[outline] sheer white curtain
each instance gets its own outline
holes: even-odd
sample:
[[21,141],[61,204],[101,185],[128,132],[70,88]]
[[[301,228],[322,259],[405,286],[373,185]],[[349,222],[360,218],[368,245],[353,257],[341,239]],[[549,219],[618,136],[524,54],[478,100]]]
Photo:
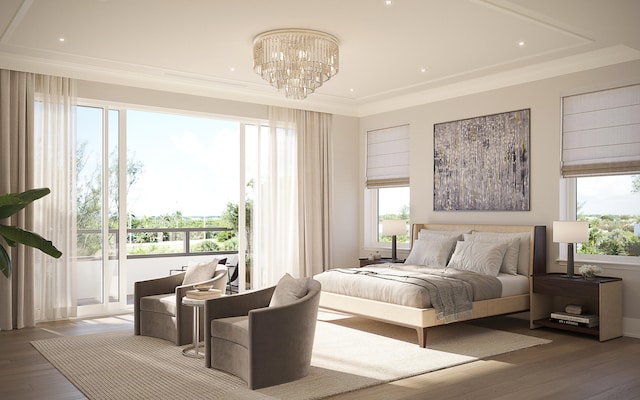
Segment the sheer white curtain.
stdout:
[[257,178],[255,184],[256,196],[253,213],[253,235],[252,288],[260,288],[275,284],[285,272],[295,277],[311,276],[322,271],[330,265],[329,231],[330,194],[329,190],[330,168],[329,154],[330,144],[330,115],[298,110],[269,107],[269,129],[261,129],[259,134]]
[[52,193],[40,200],[35,208],[34,230],[53,242],[63,254],[58,260],[39,252],[35,253],[35,321],[58,320],[76,316],[76,220],[76,199],[75,110],[76,100],[74,80],[66,78],[38,75],[36,79],[36,93],[34,163],[35,187],[49,187]]
[[[5,70],[0,70],[0,193],[17,193],[33,188],[33,126],[34,90],[35,74]],[[18,329],[35,325],[33,281],[34,281],[33,250],[20,245],[13,248],[6,248],[12,261],[12,273],[9,279],[0,273],[0,330]],[[2,223],[18,226],[30,231],[33,227],[33,207],[29,207]]]
[[41,234],[63,252],[63,257],[56,260],[37,251],[22,245],[9,249],[13,270],[9,280],[0,274],[0,331],[33,326],[37,320],[63,318],[75,315],[74,287],[72,281],[75,220],[72,213],[75,208],[74,184],[75,153],[73,125],[74,83],[66,79],[8,70],[0,70],[0,193],[14,193],[40,187],[49,187],[53,193],[38,200],[7,222]]

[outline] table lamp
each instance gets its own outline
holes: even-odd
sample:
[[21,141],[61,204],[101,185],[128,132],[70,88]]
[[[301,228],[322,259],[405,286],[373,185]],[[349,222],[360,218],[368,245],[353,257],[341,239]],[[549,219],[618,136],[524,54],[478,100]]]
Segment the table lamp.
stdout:
[[553,221],[553,242],[558,243],[568,243],[567,268],[567,273],[566,277],[570,278],[574,278],[574,243],[580,243],[588,241],[589,237],[589,229],[588,222],[574,221]]
[[392,252],[391,256],[392,260],[397,260],[396,235],[406,234],[406,222],[403,220],[381,220],[381,235],[388,236],[390,235],[392,238]]

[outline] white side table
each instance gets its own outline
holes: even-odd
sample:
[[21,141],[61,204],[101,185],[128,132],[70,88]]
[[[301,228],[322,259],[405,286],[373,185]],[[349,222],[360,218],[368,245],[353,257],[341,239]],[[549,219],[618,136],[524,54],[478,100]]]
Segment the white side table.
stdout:
[[205,306],[205,299],[195,299],[184,296],[182,299],[182,304],[193,307],[193,344],[187,347],[182,350],[183,355],[190,357],[197,358],[204,358],[204,352],[200,350],[200,341],[199,334],[200,322],[199,324],[200,310]]

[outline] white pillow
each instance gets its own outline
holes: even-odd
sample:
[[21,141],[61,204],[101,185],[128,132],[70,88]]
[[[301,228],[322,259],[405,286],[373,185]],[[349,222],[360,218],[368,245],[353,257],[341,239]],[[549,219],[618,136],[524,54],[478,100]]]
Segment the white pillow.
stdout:
[[447,240],[415,240],[410,253],[404,263],[408,265],[419,265],[444,268],[447,264],[448,259],[451,253],[453,247],[456,241],[452,239]]
[[311,278],[301,278],[297,279],[292,277],[290,274],[286,273],[279,281],[276,286],[269,305],[271,307],[279,306],[289,304],[307,295],[309,288],[309,282]]
[[474,241],[458,241],[453,255],[447,266],[449,268],[454,268],[460,270],[464,270],[494,276],[498,275],[502,261],[508,245],[507,243],[486,243]]
[[489,236],[466,234],[465,233],[464,238],[465,241],[476,241],[488,243],[507,243],[508,245],[500,268],[500,272],[515,275],[517,274],[518,270],[520,240],[518,238],[514,238],[498,236]]
[[530,255],[531,247],[530,243],[531,237],[529,232],[513,233],[482,232],[474,231],[471,234],[486,237],[515,238],[520,240],[517,274],[528,276],[529,274]]
[[433,239],[440,240],[447,239],[462,240],[463,234],[472,232],[469,230],[453,231],[443,230],[421,229],[418,233],[418,239]]
[[215,271],[220,260],[219,258],[215,258],[209,262],[193,263],[189,262],[183,281],[182,285],[190,285],[211,279],[214,275]]

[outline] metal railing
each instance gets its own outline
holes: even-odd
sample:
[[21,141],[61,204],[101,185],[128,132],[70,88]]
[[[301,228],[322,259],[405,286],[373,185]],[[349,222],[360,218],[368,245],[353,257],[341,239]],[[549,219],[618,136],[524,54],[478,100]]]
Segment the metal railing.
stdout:
[[[174,252],[157,252],[137,254],[126,254],[127,259],[144,258],[167,257],[179,257],[199,255],[232,254],[236,254],[238,249],[231,249],[215,251],[191,251],[192,233],[203,233],[203,238],[196,240],[203,241],[211,238],[206,237],[207,232],[228,232],[233,231],[228,228],[212,227],[206,228],[204,227],[200,228],[127,228],[127,244],[151,245],[150,246],[167,243],[183,242],[182,251]],[[113,250],[109,251],[109,259],[115,259],[118,247],[118,229],[109,229],[109,245]],[[162,240],[133,243],[134,234],[162,234]],[[78,238],[84,235],[101,235],[103,230],[97,229],[77,229]],[[93,256],[79,256],[83,259],[100,258]],[[176,240],[164,240],[165,234],[170,238],[180,238]]]

